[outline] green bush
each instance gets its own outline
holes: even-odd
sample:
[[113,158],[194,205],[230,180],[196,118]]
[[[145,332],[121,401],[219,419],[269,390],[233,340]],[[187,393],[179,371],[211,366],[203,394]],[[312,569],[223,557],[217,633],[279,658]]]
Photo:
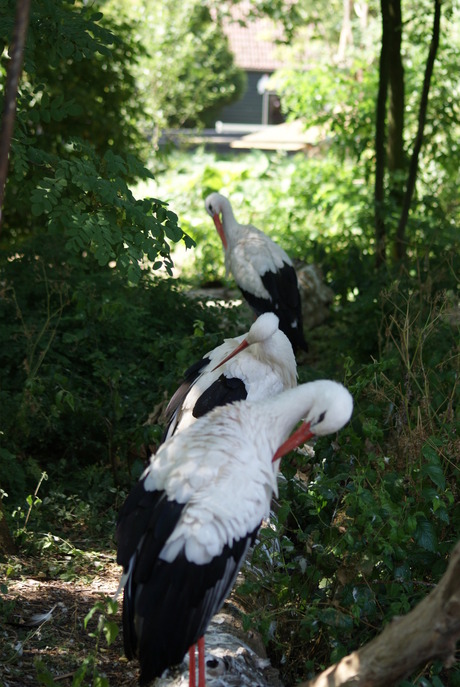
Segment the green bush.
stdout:
[[154,445],[162,432],[157,419],[149,425],[148,418],[158,404],[163,404],[187,366],[222,339],[215,313],[180,293],[173,279],[153,278],[146,273],[137,286],[130,286],[115,269],[101,268],[89,255],[78,265],[69,259],[63,241],[54,240],[52,244],[41,242],[25,247],[21,255],[4,254],[1,267],[3,298],[0,302],[0,372],[2,395],[2,466],[17,464],[14,471],[2,469],[2,485],[16,496],[24,489],[24,473],[33,481],[37,476],[36,464],[47,470],[59,465],[70,473],[92,465],[104,464],[111,467],[114,476],[125,471],[144,445]]
[[[366,364],[348,361],[345,367],[345,382],[354,395],[355,407],[351,424],[339,433],[333,444],[326,438],[316,443],[314,462],[298,455],[293,466],[285,463],[275,518],[270,527],[263,530],[242,590],[263,599],[256,613],[247,617],[247,625],[255,624],[264,635],[272,656],[279,662],[286,685],[308,678],[371,639],[393,616],[405,614],[427,594],[427,585],[435,584],[443,574],[460,529],[458,490],[459,423],[454,410],[459,401],[458,366],[458,327],[452,302],[445,294],[432,296],[426,283],[409,293],[397,287],[383,294],[383,330],[385,334],[379,359]],[[423,684],[446,685],[459,678],[458,669],[446,673],[439,664],[429,670]],[[293,480],[296,470],[301,479]]]

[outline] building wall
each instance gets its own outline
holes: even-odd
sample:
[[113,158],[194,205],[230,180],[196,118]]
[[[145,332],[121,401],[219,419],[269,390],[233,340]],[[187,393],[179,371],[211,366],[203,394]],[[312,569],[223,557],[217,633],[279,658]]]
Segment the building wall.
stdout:
[[257,89],[257,85],[263,73],[256,71],[247,71],[247,87],[241,99],[234,103],[223,108],[217,117],[217,119],[225,123],[262,124],[262,96]]

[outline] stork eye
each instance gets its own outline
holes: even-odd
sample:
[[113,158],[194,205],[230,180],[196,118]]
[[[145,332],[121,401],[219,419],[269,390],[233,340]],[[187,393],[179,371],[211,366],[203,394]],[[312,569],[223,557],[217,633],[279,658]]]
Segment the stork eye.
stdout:
[[326,412],[328,411],[323,411],[319,416],[318,420],[318,424],[322,422],[325,418],[326,416]]

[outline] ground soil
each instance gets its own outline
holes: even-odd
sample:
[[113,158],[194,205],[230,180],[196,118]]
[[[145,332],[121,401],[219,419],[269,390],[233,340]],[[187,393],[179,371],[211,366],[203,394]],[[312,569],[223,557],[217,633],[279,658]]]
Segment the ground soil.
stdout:
[[[109,687],[134,687],[138,685],[139,673],[137,661],[128,662],[124,656],[122,635],[121,594],[118,601],[118,611],[112,615],[104,615],[120,630],[118,635],[109,646],[102,635],[97,642],[97,626],[101,614],[98,610],[85,626],[85,618],[99,601],[104,608],[117,591],[121,569],[115,562],[115,553],[102,553],[91,555],[91,563],[87,560],[81,569],[71,560],[68,567],[76,572],[75,581],[65,581],[47,573],[50,563],[35,557],[23,558],[10,556],[7,564],[0,564],[0,577],[7,580],[0,583],[0,687],[32,687],[43,685],[49,687],[100,686],[89,668],[81,684],[77,679],[77,672],[88,658],[93,656],[96,674],[105,678]],[[270,665],[260,636],[256,632],[243,630],[242,621],[243,607],[235,591],[211,624],[206,635],[207,657],[212,659],[207,665],[207,678],[217,677],[216,684],[234,687],[257,685],[264,687],[281,687],[278,672]],[[175,687],[188,684],[188,670],[184,664],[156,682],[157,687]],[[36,622],[36,614],[49,614],[48,618]],[[40,666],[44,666],[49,676],[40,678]],[[221,664],[214,670],[208,666],[217,662]],[[66,570],[61,561],[60,571]]]
[[[7,593],[2,595],[2,603],[0,615],[0,687],[28,687],[40,684],[37,674],[36,661],[41,660],[59,685],[71,685],[75,672],[87,657],[97,652],[97,669],[101,675],[105,675],[112,687],[134,687],[138,680],[138,672],[136,663],[128,663],[124,657],[121,633],[109,647],[103,637],[97,650],[96,638],[89,635],[92,631],[96,633],[99,614],[95,614],[85,630],[84,619],[94,605],[115,593],[119,582],[120,568],[110,556],[103,554],[97,576],[84,581],[72,582],[42,577],[29,577],[23,576],[19,579],[7,579]],[[33,626],[28,625],[34,615],[46,613],[54,608],[49,620]],[[118,614],[112,618],[121,628],[121,612],[119,608]],[[33,568],[29,559],[26,568]],[[89,678],[84,684],[91,682]]]

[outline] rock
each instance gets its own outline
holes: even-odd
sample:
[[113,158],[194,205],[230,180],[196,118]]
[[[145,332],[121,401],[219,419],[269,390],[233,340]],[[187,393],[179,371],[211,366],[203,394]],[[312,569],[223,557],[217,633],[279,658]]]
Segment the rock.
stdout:
[[300,294],[302,303],[302,311],[304,328],[306,332],[323,323],[329,317],[330,307],[335,295],[332,289],[324,283],[322,273],[319,267],[313,264],[304,264],[296,268]]

